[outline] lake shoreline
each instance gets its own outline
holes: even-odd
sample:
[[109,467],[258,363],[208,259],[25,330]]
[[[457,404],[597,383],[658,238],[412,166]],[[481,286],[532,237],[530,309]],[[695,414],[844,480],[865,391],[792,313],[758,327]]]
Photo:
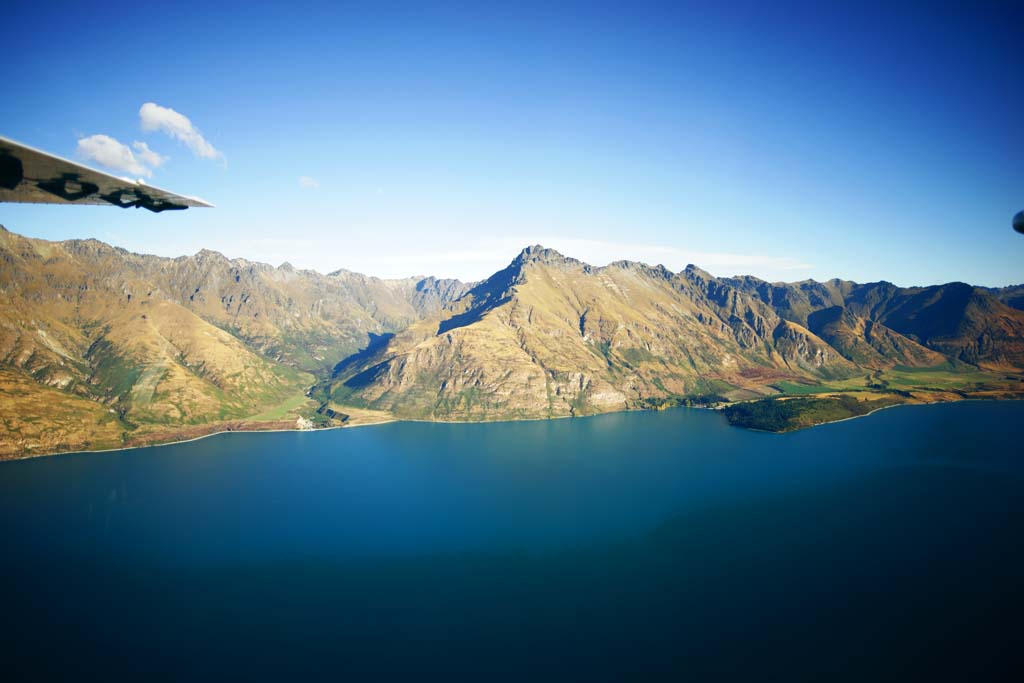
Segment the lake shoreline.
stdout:
[[[315,433],[399,423],[449,424],[456,425],[540,422],[569,419],[583,419],[623,413],[662,412],[667,409],[638,408],[579,416],[568,415],[534,418],[482,420],[452,420],[413,418],[393,418],[372,422],[338,425],[309,429],[290,428],[244,429],[221,429],[185,439],[92,450],[75,450],[28,454],[0,460],[0,465],[6,462],[15,462],[46,457],[95,453],[106,453],[162,447],[189,443],[224,434],[249,433]],[[955,400],[898,403],[879,407],[863,414],[813,424],[791,430],[775,431],[729,423],[729,427],[760,433],[783,435],[801,432],[827,425],[836,424],[870,416],[886,409],[905,406],[924,406],[970,402],[998,402],[1023,399],[959,398]],[[689,406],[674,406],[670,409],[703,410],[721,412],[723,407]]]
[[29,454],[0,460],[0,465],[6,462],[14,462],[49,457],[81,454],[108,453],[164,447],[190,443],[220,435],[245,433],[258,434],[281,433],[313,433],[344,429],[350,429],[374,426],[404,421],[396,418],[372,422],[348,425],[339,425],[308,429],[291,428],[287,429],[278,428],[256,429],[221,429],[185,439],[110,448],[53,452]]

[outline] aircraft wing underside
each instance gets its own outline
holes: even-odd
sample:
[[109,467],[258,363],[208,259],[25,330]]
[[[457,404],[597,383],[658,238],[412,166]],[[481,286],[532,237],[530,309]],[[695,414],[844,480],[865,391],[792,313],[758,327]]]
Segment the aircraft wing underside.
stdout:
[[212,207],[209,203],[197,198],[175,194],[134,180],[114,176],[0,137],[0,202],[109,205],[125,208],[144,208],[156,212],[194,207]]

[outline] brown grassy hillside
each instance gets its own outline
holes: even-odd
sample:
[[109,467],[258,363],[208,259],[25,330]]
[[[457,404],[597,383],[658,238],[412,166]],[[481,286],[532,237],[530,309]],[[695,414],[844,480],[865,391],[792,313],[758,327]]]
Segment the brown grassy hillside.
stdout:
[[139,433],[170,433],[266,413],[283,403],[293,406],[291,421],[310,401],[299,399],[320,374],[329,373],[336,363],[365,344],[370,336],[405,327],[465,291],[462,283],[425,278],[389,281],[343,272],[327,275],[228,259],[211,251],[173,259],[129,253],[94,240],[55,243],[21,237],[0,228],[0,402],[5,428],[0,435],[0,457],[68,449],[119,445]]
[[[980,290],[970,290],[969,301],[960,308],[944,305],[936,317],[934,308],[955,286],[903,291],[886,284],[862,285],[835,280],[828,283],[769,284],[752,278],[716,278],[692,265],[680,273],[627,261],[596,268],[536,245],[523,251],[508,267],[474,288],[435,317],[418,323],[355,363],[341,365],[333,378],[321,386],[321,395],[342,403],[390,411],[400,416],[437,419],[535,418],[585,414],[637,408],[743,399],[815,388],[844,390],[889,387],[880,373],[899,368],[926,368],[960,362],[954,368],[1020,368],[1024,363],[1018,347],[1024,337],[1024,316]],[[951,318],[943,327],[927,323],[944,314]]]

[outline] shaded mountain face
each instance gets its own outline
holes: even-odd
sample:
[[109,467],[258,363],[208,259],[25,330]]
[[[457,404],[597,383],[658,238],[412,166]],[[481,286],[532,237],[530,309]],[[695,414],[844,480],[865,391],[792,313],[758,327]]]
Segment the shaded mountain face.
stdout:
[[378,409],[397,416],[436,419],[494,419],[551,417],[775,395],[806,385],[886,386],[878,373],[956,365],[1015,378],[1024,364],[1024,311],[1013,308],[1015,289],[987,290],[960,283],[902,289],[886,282],[860,284],[846,281],[770,283],[751,277],[716,278],[693,265],[678,273],[625,260],[597,268],[536,245],[525,249],[504,269],[476,285],[429,277],[383,280],[343,270],[328,275],[234,259],[209,251],[174,259],[134,254],[90,239],[53,243],[0,230],[0,456],[117,445],[184,425],[212,425],[294,415],[296,405],[330,416],[351,408]]
[[357,363],[343,367],[322,388],[322,395],[338,403],[380,408],[407,417],[461,419],[553,417],[687,402],[747,398],[775,393],[780,384],[841,380],[896,366],[925,367],[956,361],[992,368],[1024,368],[1024,316],[984,290],[957,283],[935,287],[902,289],[885,282],[862,285],[847,281],[770,283],[753,278],[716,278],[692,265],[680,273],[624,261],[596,268],[537,245],[526,249],[507,267],[447,306],[436,318],[427,318],[379,345]]
[[933,351],[877,321],[865,318],[839,304],[811,312],[807,317],[809,328],[845,357],[862,366],[872,368],[883,368],[896,364],[914,367],[925,367],[937,365],[947,360],[941,353]]
[[1001,301],[1011,307],[1020,310],[1024,310],[1024,284],[1020,284],[1001,288],[989,288],[988,291],[993,294]]
[[879,351],[884,359],[911,366],[935,364],[936,356],[926,354],[930,350],[959,361],[990,368],[1021,367],[1024,362],[1024,329],[1020,312],[1004,303],[990,290],[961,283],[951,283],[926,287],[900,288],[886,282],[862,284],[837,280],[824,283],[809,282],[768,285],[751,277],[728,281],[776,306],[783,317],[817,327],[828,335],[824,327],[831,318],[840,314],[847,331],[834,340],[841,346],[847,345],[846,357],[859,362],[865,361],[865,349],[855,350],[848,332],[852,329],[863,329],[866,334],[855,334]]

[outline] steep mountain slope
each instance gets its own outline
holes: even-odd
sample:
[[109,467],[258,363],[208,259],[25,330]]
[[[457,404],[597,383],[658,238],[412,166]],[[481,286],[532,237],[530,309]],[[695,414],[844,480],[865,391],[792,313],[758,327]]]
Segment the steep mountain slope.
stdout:
[[94,240],[72,241],[53,246],[72,260],[88,265],[97,281],[128,280],[123,295],[139,299],[163,299],[177,303],[207,321],[233,334],[264,355],[310,372],[328,369],[336,362],[366,344],[367,334],[400,329],[462,294],[468,286],[456,281],[427,278],[388,281],[340,270],[327,276],[309,270],[297,270],[287,263],[277,267],[227,257],[205,249],[193,256],[170,259],[130,253]]
[[1009,307],[986,290],[963,283],[951,283],[939,286],[903,289],[893,292],[882,301],[872,304],[877,319],[891,328],[929,347],[958,360],[988,368],[1015,368],[1024,366],[1024,316],[1021,311]]
[[381,343],[354,361],[339,365],[332,380],[321,385],[319,396],[334,403],[384,409],[400,416],[442,419],[472,419],[549,417],[774,394],[788,386],[886,386],[877,373],[893,368],[928,368],[959,361],[994,369],[1023,368],[1024,316],[982,290],[956,284],[904,290],[885,283],[863,285],[838,280],[789,284],[768,283],[752,278],[716,278],[692,265],[676,275],[663,268],[622,261],[598,269],[536,245],[525,250],[506,268],[469,291],[434,319],[427,319]]
[[[784,318],[807,325],[830,341],[851,360],[873,366],[893,365],[927,366],[942,361],[934,352],[965,362],[995,368],[1024,366],[1024,320],[1018,311],[1000,300],[992,291],[962,283],[951,283],[926,287],[900,288],[887,282],[861,284],[839,280],[825,282],[769,283],[751,277],[722,279],[723,283],[755,296],[771,306]],[[998,291],[1012,301],[1013,287]],[[874,348],[882,357],[873,359],[868,347]]]
[[1001,301],[1011,307],[1020,310],[1024,310],[1024,284],[1020,284],[1001,288],[990,288],[987,290],[995,296]]
[[942,354],[931,350],[878,322],[866,319],[841,306],[832,306],[808,314],[808,324],[811,329],[846,358],[867,368],[879,369],[900,365],[915,367],[927,367],[936,365],[947,360]]
[[[367,342],[369,335],[399,329],[422,317],[420,311],[434,311],[466,288],[458,282],[429,279],[386,281],[350,273],[328,275],[229,259],[211,251],[174,259],[133,254],[93,240],[56,243],[24,238],[0,228],[0,403],[9,427],[0,436],[0,454],[43,448],[52,450],[66,420],[66,405],[104,427],[95,440],[110,447],[133,434],[247,417],[301,394],[316,380],[307,370],[324,373]],[[84,438],[61,440],[68,447],[92,442]],[[91,400],[98,409],[85,408]]]
[[357,367],[345,367],[325,390],[334,400],[389,410],[399,415],[439,417],[539,417],[580,414],[649,406],[686,399],[699,403],[721,395],[752,396],[771,391],[764,387],[769,380],[848,377],[860,370],[805,327],[782,319],[764,303],[735,290],[718,287],[711,277],[694,268],[678,276],[664,269],[624,261],[597,269],[538,246],[525,249],[510,266],[468,292],[437,320],[425,321],[400,334]]

